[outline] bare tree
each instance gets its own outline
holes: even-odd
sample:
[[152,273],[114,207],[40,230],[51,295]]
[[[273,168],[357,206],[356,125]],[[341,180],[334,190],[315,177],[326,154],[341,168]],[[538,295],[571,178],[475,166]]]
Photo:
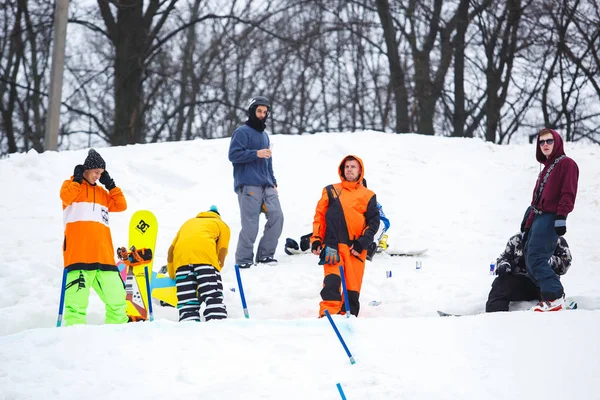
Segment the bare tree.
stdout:
[[48,68],[48,58],[51,39],[53,7],[49,2],[18,0],[6,2],[0,9],[3,14],[0,24],[0,100],[1,129],[0,134],[0,155],[33,149],[43,152],[44,122],[46,110],[46,75]]
[[[554,50],[554,57],[544,84],[541,105],[545,126],[553,127],[561,130],[566,140],[578,140],[585,138],[600,143],[600,109],[596,106],[600,95],[600,81],[598,77],[600,73],[600,28],[598,24],[600,16],[600,6],[597,2],[580,0],[574,2],[566,1],[547,3],[541,10],[552,22],[548,29],[554,34],[548,36],[547,44]],[[558,97],[550,93],[560,93]]]
[[[165,3],[157,0],[151,0],[144,13],[143,1],[137,0],[122,0],[116,1],[98,0],[98,4],[106,29],[105,33],[114,47],[114,131],[111,136],[111,144],[116,145],[144,142],[143,130],[144,126],[144,92],[143,81],[146,70],[148,58],[152,56],[154,42],[174,8],[177,0],[171,0]],[[116,11],[111,10],[111,4]]]
[[399,40],[397,36],[397,32],[391,12],[388,0],[377,0],[376,3],[384,34],[385,41],[387,49],[387,54],[389,66],[391,86],[394,94],[396,110],[396,116],[395,131],[399,133],[402,132],[410,132],[410,123],[408,110],[409,106],[407,85],[405,73],[398,49],[399,47]]
[[[484,138],[497,143],[508,143],[513,137],[537,130],[542,123],[560,129],[568,140],[599,140],[600,114],[595,103],[600,95],[599,4],[591,0],[377,0],[373,2],[362,0],[223,0],[99,0],[93,7],[75,2],[70,4],[69,34],[85,39],[68,42],[59,148],[77,148],[101,143],[113,145],[228,136],[245,118],[246,101],[255,94],[270,96],[273,106],[269,129],[278,135],[368,129]],[[32,148],[41,150],[47,101],[46,82],[52,23],[52,4],[41,0],[8,0],[0,6],[0,155]]]
[[453,127],[452,136],[459,137],[465,136],[465,130],[464,130],[466,118],[465,111],[465,92],[464,88],[465,78],[465,49],[466,45],[465,41],[469,20],[469,0],[461,0],[458,7],[457,14],[457,26],[454,44],[455,57],[454,58],[454,102]]

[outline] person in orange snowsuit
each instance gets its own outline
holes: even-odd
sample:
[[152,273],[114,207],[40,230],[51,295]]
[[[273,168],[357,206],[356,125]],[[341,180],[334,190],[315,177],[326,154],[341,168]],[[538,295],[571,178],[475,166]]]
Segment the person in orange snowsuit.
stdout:
[[[324,188],[316,208],[311,239],[311,251],[320,257],[319,264],[324,266],[324,280],[322,289],[319,316],[325,316],[325,309],[331,314],[345,314],[345,301],[349,302],[350,314],[358,316],[360,306],[359,299],[368,247],[373,241],[380,224],[380,217],[375,193],[363,186],[364,166],[362,160],[356,156],[348,155],[340,162],[339,171],[341,183],[333,184]],[[348,299],[343,298],[339,265],[343,265],[348,295]]]

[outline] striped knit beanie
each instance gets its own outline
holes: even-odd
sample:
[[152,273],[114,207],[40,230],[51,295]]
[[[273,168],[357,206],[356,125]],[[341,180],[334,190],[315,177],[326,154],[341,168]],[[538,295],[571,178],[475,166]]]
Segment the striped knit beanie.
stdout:
[[100,169],[106,169],[106,165],[105,162],[98,152],[93,149],[90,149],[83,165],[85,170],[102,168]]

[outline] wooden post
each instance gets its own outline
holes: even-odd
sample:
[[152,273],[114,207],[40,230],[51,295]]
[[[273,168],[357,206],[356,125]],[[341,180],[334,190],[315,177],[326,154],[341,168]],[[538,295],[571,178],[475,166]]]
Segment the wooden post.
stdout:
[[51,73],[48,110],[46,118],[46,125],[44,147],[45,151],[51,150],[56,151],[58,142],[58,134],[61,102],[62,100],[62,89],[64,65],[68,11],[69,0],[56,0],[56,4],[54,20],[54,34]]

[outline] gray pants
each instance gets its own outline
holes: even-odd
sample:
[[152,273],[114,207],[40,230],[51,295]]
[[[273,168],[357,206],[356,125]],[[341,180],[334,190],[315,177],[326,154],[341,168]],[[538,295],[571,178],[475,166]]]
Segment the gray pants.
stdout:
[[254,243],[258,234],[259,226],[259,221],[263,203],[266,208],[266,214],[267,221],[264,227],[263,235],[259,242],[256,258],[257,262],[265,258],[274,256],[278,241],[282,232],[284,219],[277,192],[273,187],[251,186],[246,185],[237,190],[241,219],[241,230],[239,235],[237,248],[235,256],[236,260],[236,264],[252,263],[254,258]]

